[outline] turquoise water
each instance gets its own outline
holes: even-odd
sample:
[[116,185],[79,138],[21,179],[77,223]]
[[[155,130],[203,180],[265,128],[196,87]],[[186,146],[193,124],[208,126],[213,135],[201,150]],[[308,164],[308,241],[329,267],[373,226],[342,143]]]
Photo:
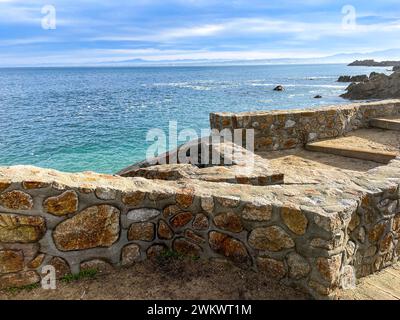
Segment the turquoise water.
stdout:
[[[167,130],[169,121],[178,121],[178,130],[192,128],[200,133],[200,128],[209,128],[209,113],[216,111],[230,111],[235,112],[308,107],[347,102],[337,96],[344,92],[346,85],[335,81],[341,75],[353,75],[385,70],[381,68],[349,67],[342,65],[275,65],[267,66],[185,67],[103,68],[56,68],[0,69],[0,165],[29,164],[72,172],[87,170],[108,173],[113,173],[126,166],[145,158],[146,150],[152,142],[146,142],[146,134],[151,127]],[[276,92],[272,90],[279,83],[286,87],[286,92]],[[316,94],[322,95],[324,99],[313,99]]]

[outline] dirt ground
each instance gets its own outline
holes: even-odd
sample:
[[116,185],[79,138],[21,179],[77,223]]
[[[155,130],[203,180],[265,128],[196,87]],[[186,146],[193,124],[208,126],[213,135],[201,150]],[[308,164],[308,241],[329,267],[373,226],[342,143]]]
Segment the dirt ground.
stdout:
[[306,294],[278,283],[278,281],[267,277],[250,270],[243,270],[231,265],[214,262],[173,260],[166,263],[158,261],[146,261],[127,268],[116,271],[106,275],[97,275],[93,278],[82,279],[67,283],[57,281],[57,290],[45,290],[41,288],[17,290],[6,290],[0,291],[0,299],[37,300],[65,299],[70,300],[134,300],[161,299],[186,300],[217,299],[232,300],[239,299],[278,300],[294,299],[298,300],[311,299]]

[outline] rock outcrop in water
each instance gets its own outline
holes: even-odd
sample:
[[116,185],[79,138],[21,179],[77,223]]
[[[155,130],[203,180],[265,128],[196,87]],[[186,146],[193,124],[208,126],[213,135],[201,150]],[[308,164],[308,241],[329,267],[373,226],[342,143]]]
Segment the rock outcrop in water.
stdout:
[[337,82],[361,82],[369,80],[367,75],[357,75],[355,76],[340,76]]
[[279,85],[275,87],[274,90],[275,91],[284,91],[284,87],[281,85]]
[[367,59],[369,60],[357,60],[349,64],[348,66],[360,66],[379,67],[398,66],[400,66],[400,61],[384,61],[378,62],[372,59]]
[[352,100],[382,99],[400,98],[400,72],[396,72],[389,76],[381,73],[372,73],[367,81],[358,83],[353,83],[349,85],[347,89],[347,93],[341,95],[341,97]]

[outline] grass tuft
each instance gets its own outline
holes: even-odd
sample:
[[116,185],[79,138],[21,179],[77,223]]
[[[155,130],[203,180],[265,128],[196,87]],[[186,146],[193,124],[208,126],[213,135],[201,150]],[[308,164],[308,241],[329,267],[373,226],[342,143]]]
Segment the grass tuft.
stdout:
[[96,269],[90,269],[81,271],[77,274],[70,274],[63,276],[60,280],[65,283],[69,283],[74,281],[78,281],[84,279],[93,279],[98,274],[98,270]]

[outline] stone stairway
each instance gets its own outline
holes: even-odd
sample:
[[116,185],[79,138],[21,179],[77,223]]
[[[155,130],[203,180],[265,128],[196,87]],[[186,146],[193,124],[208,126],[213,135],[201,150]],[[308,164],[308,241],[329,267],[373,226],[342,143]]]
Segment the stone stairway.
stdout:
[[393,130],[400,131],[400,118],[376,118],[370,120],[370,126],[372,127],[390,130]]
[[[371,161],[386,164],[393,159],[400,155],[400,119],[396,121],[391,119],[373,119],[370,125],[374,124],[387,127],[385,129],[377,128],[363,129],[354,131],[343,137],[310,143],[306,144],[306,149],[310,151],[326,153],[347,157]],[[391,127],[395,128],[398,125],[399,130],[388,130],[387,128]]]

